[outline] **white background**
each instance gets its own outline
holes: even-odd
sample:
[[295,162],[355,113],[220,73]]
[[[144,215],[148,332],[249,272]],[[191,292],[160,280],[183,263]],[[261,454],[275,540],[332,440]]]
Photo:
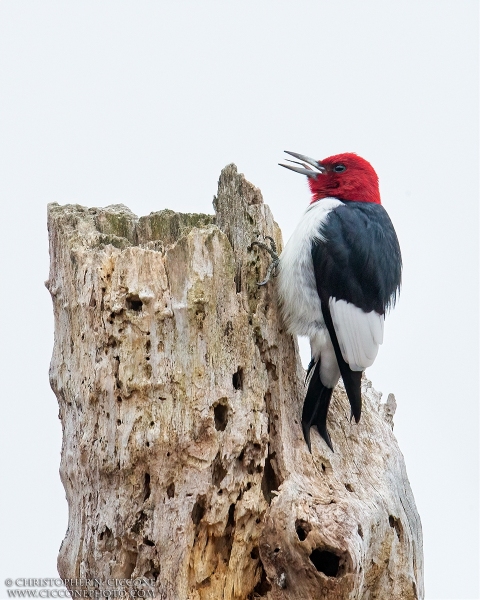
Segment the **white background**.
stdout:
[[42,284],[49,275],[45,204],[52,202],[101,206],[121,202],[140,215],[168,207],[176,210],[212,212],[211,202],[221,168],[231,161],[262,191],[287,239],[310,199],[305,178],[277,167],[284,148],[321,158],[344,151],[354,151],[368,159],[379,173],[383,202],[397,229],[404,256],[404,283],[399,307],[387,318],[385,343],[375,364],[367,373],[377,389],[397,394],[396,430],[424,528],[426,590],[428,600],[478,598],[478,316],[478,151],[477,82],[478,3],[474,0],[250,1],[50,1],[1,0],[0,9],[1,357],[2,425],[1,429],[0,590],[6,577],[55,577],[56,556],[67,525],[67,508],[58,474],[61,440],[56,401],[47,379],[53,340],[51,298]]

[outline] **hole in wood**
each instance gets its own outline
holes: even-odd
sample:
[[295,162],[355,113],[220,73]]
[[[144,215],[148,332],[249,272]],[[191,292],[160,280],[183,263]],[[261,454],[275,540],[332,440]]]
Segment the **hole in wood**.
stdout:
[[210,587],[211,583],[211,578],[210,576],[208,577],[199,583],[198,588],[199,589],[204,589]]
[[112,533],[112,530],[105,526],[104,530],[99,534],[99,539],[102,541],[104,545],[104,549],[109,552],[113,551],[115,544],[115,539]]
[[112,537],[112,531],[106,525],[104,529],[99,535],[99,539],[103,541],[104,537],[108,539],[108,538]]
[[394,528],[398,538],[400,541],[402,538],[402,526],[400,520],[393,516],[394,515],[389,515],[389,523],[391,528]]
[[145,539],[143,541],[145,545],[153,547],[154,545],[155,547],[155,543],[147,538],[143,538]]
[[206,501],[206,497],[203,495],[199,496],[193,507],[191,515],[192,520],[195,525],[198,525],[203,517],[206,511],[205,505]]
[[236,276],[235,274],[234,280],[237,294],[241,292],[242,281],[241,278],[241,268],[240,263],[237,267]]
[[276,365],[268,360],[264,362],[267,372],[271,378],[275,381],[279,380],[278,379]]
[[214,406],[214,416],[215,426],[216,430],[220,431],[224,431],[227,425],[228,421],[228,406],[220,402]]
[[234,517],[235,509],[235,505],[236,504],[232,503],[229,508],[228,518],[227,523],[227,529],[229,528],[233,529],[235,525],[235,515]]
[[273,492],[277,491],[280,483],[278,478],[274,470],[271,462],[274,457],[275,453],[271,454],[273,455],[268,455],[266,459],[261,485],[262,492],[264,497],[268,504],[270,504],[274,496]]
[[310,559],[317,571],[321,572],[330,577],[337,577],[339,572],[340,558],[334,553],[324,549],[316,548],[310,555]]
[[173,498],[175,495],[175,485],[173,482],[169,484],[166,491],[167,491],[167,497],[169,498]]
[[272,585],[268,581],[266,573],[262,565],[261,575],[260,580],[257,584],[254,589],[254,597],[263,597],[267,595],[272,589]]
[[138,312],[142,310],[143,303],[140,299],[138,295],[133,294],[128,296],[127,295],[126,302],[127,309],[132,310]]
[[221,482],[225,477],[228,471],[224,467],[221,460],[220,452],[218,452],[212,464],[212,484],[219,488]]
[[346,490],[353,493],[354,492],[354,488],[353,487],[350,483],[346,483],[345,486]]
[[295,523],[296,532],[298,537],[300,541],[304,541],[308,535],[311,530],[311,526],[309,523],[302,519],[297,519]]
[[147,519],[147,515],[142,511],[138,514],[138,516],[131,530],[134,533],[139,534],[142,530]]
[[242,390],[243,388],[243,369],[239,367],[236,373],[233,374],[232,379],[232,383],[235,390]]
[[156,580],[158,577],[160,572],[158,567],[153,560],[149,560],[147,563],[145,573],[145,577]]
[[144,482],[144,501],[146,501],[150,496],[151,491],[150,484],[150,475],[149,473],[145,473]]

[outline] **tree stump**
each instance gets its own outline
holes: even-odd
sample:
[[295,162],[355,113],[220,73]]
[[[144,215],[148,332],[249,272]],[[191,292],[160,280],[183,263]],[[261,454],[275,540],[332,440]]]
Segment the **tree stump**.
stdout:
[[168,600],[322,599],[411,600],[423,597],[423,566],[421,525],[393,429],[394,398],[383,405],[368,381],[364,381],[364,408],[360,424],[350,423],[348,401],[341,385],[335,390],[327,422],[336,452],[332,453],[313,429],[310,455],[299,426],[305,389],[296,340],[286,333],[279,314],[274,283],[257,287],[267,268],[268,255],[250,242],[269,234],[281,249],[281,233],[259,191],[230,165],[222,171],[214,204],[216,215],[183,214],[165,210],[138,218],[122,205],[99,208],[51,204],[48,213],[51,265],[48,287],[52,297],[55,317],[55,339],[49,379],[59,403],[63,440],[60,472],[69,505],[69,526],[58,557],[59,573],[63,579],[94,580],[100,588],[109,578],[154,580],[156,597]]

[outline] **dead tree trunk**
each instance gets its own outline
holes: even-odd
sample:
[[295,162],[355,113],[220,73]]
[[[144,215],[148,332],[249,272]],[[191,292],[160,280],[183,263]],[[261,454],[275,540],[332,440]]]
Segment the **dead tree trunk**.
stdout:
[[139,219],[121,204],[103,209],[49,205],[51,269],[47,286],[52,296],[55,316],[55,339],[50,378],[59,403],[63,442],[60,472],[69,504],[69,525],[57,562],[62,578],[97,579],[94,583],[74,582],[71,586],[103,586],[109,578],[128,579],[143,577],[155,580],[156,597],[170,600],[297,599],[414,599],[423,597],[422,531],[401,453],[392,432],[393,398],[384,405],[366,380],[361,424],[350,424],[348,402],[341,386],[335,391],[328,422],[335,453],[312,430],[312,455],[308,452],[299,423],[304,392],[303,377],[296,341],[284,331],[277,307],[274,283],[259,289],[255,283],[264,275],[268,259],[263,251],[249,246],[258,233],[272,236],[281,248],[281,234],[259,192],[231,164],[221,172],[214,216],[161,211]]

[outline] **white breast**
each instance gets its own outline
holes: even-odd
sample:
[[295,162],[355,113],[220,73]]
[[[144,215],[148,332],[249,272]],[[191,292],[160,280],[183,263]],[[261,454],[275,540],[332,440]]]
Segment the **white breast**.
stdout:
[[311,253],[312,240],[317,239],[322,239],[320,232],[321,227],[329,212],[342,204],[337,198],[325,198],[309,206],[293,233],[280,257],[279,273],[277,279],[277,287],[281,304],[283,317],[289,333],[312,337],[321,329],[325,328],[320,301],[317,291]]

